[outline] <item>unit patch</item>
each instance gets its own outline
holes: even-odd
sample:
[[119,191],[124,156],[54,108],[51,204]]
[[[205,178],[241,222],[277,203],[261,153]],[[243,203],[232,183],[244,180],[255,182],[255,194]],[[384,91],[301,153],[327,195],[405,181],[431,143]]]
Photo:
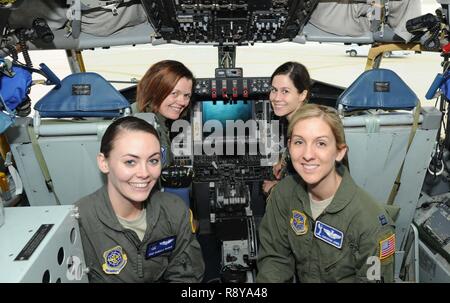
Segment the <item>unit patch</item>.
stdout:
[[102,266],[103,271],[107,274],[119,274],[122,269],[124,268],[127,263],[127,255],[123,251],[121,246],[117,246],[115,247],[110,249],[104,252],[103,255],[105,262]]
[[308,231],[307,218],[305,214],[299,211],[295,210],[292,211],[292,216],[290,219],[290,224],[296,235],[304,235]]
[[395,234],[392,234],[392,235],[385,239],[379,242],[380,246],[380,257],[379,255],[380,260],[382,260],[389,257],[395,253]]
[[339,249],[342,247],[344,235],[343,232],[335,228],[320,221],[316,221],[314,232],[314,236],[315,236],[319,239]]
[[162,254],[166,252],[172,251],[175,247],[176,241],[176,236],[172,236],[148,244],[147,246],[145,258],[147,259],[155,257]]

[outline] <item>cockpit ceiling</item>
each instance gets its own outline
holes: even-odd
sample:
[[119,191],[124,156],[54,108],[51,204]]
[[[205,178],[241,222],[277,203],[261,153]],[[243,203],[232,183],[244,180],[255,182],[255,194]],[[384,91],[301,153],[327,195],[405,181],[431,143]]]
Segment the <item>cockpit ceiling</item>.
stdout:
[[[259,42],[276,42],[291,41],[303,43],[308,40],[319,41],[370,43],[377,39],[375,33],[379,28],[388,29],[391,22],[393,30],[402,29],[407,19],[420,15],[420,0],[389,1],[391,15],[383,20],[377,19],[376,6],[372,6],[365,0],[326,0],[163,0],[111,0],[107,1],[81,0],[2,0],[0,4],[0,34],[3,38],[2,49],[7,45],[16,45],[19,41],[19,36],[26,41],[30,49],[78,49],[151,43],[156,44],[170,43],[185,44],[243,45]],[[394,35],[383,34],[377,36],[391,39]],[[400,19],[393,20],[397,15]],[[349,30],[346,35],[346,26]]]
[[168,41],[177,40],[185,43],[194,42],[214,42],[220,44],[239,44],[258,42],[275,42],[285,39],[292,39],[296,37],[308,20],[319,0],[282,1],[260,0],[213,1],[209,0],[200,1],[188,0],[169,1],[157,0],[143,0],[142,3],[150,22],[163,39]]

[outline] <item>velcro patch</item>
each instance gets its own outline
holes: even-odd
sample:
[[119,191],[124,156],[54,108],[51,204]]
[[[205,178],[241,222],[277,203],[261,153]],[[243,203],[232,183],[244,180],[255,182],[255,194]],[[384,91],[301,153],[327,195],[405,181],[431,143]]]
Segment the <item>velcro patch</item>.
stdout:
[[155,257],[167,252],[174,250],[176,242],[176,236],[171,236],[148,244],[147,246],[145,258],[147,259]]
[[126,266],[127,262],[127,256],[123,250],[121,246],[117,246],[108,250],[103,253],[103,256],[105,263],[102,264],[102,268],[105,273],[108,274],[119,274],[122,269]]
[[342,247],[344,235],[343,232],[335,228],[320,221],[316,221],[314,232],[314,235],[318,238],[331,245],[339,249]]
[[296,235],[302,235],[306,234],[308,230],[307,219],[306,215],[303,213],[299,211],[295,210],[292,211],[292,216],[290,219],[290,224]]
[[383,214],[382,214],[378,216],[379,221],[382,226],[386,225],[387,223],[388,225],[388,222],[385,215]]
[[392,235],[385,239],[379,242],[380,244],[380,257],[379,255],[380,260],[386,259],[395,253],[395,234],[392,234]]

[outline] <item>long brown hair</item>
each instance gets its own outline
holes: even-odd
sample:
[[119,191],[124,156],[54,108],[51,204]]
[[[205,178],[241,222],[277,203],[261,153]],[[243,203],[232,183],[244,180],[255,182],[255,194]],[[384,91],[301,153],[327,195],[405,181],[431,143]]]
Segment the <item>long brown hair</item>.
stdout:
[[156,113],[164,100],[172,91],[181,78],[185,78],[192,80],[194,88],[194,77],[192,73],[185,65],[178,61],[170,60],[164,60],[156,63],[151,66],[140,81],[137,87],[137,94],[136,98],[138,110],[141,112],[151,112]]

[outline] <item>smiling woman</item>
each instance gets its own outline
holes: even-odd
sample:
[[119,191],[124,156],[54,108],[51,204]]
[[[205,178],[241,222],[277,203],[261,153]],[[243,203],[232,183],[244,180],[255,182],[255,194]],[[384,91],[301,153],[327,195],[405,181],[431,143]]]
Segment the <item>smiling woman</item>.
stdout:
[[[309,73],[306,67],[300,63],[292,61],[288,61],[278,67],[273,73],[271,77],[271,88],[269,98],[275,115],[281,118],[283,122],[289,121],[296,110],[297,110],[308,101],[310,94],[311,81]],[[273,167],[273,174],[276,180],[264,180],[262,187],[263,192],[267,194],[271,191],[281,178],[285,176],[288,172],[289,155],[286,149],[282,154],[280,159]]]
[[161,173],[161,152],[157,131],[145,121],[135,117],[128,116],[117,120],[110,125],[102,138],[100,152],[97,157],[98,167],[107,177],[107,185],[77,202],[80,213],[80,231],[86,262],[90,270],[88,274],[90,282],[200,282],[203,276],[204,265],[200,246],[192,232],[192,222],[187,208],[181,199],[168,193],[163,193],[156,190],[155,185]]
[[303,282],[363,282],[376,281],[393,282],[394,270],[395,237],[393,222],[382,206],[355,184],[347,169],[341,162],[347,151],[343,125],[336,111],[332,108],[315,104],[308,104],[301,107],[291,118],[288,131],[291,160],[297,174],[286,177],[275,187],[268,199],[266,211],[260,225],[260,244],[257,282],[283,282],[291,280],[296,276]]
[[155,113],[158,125],[157,130],[161,139],[163,167],[169,167],[172,161],[172,156],[170,138],[169,123],[180,118],[180,117],[187,109],[189,105],[193,87],[194,77],[191,71],[185,65],[180,62],[172,60],[163,60],[152,65],[148,70],[137,86],[137,104],[132,107],[133,112],[151,112]]

